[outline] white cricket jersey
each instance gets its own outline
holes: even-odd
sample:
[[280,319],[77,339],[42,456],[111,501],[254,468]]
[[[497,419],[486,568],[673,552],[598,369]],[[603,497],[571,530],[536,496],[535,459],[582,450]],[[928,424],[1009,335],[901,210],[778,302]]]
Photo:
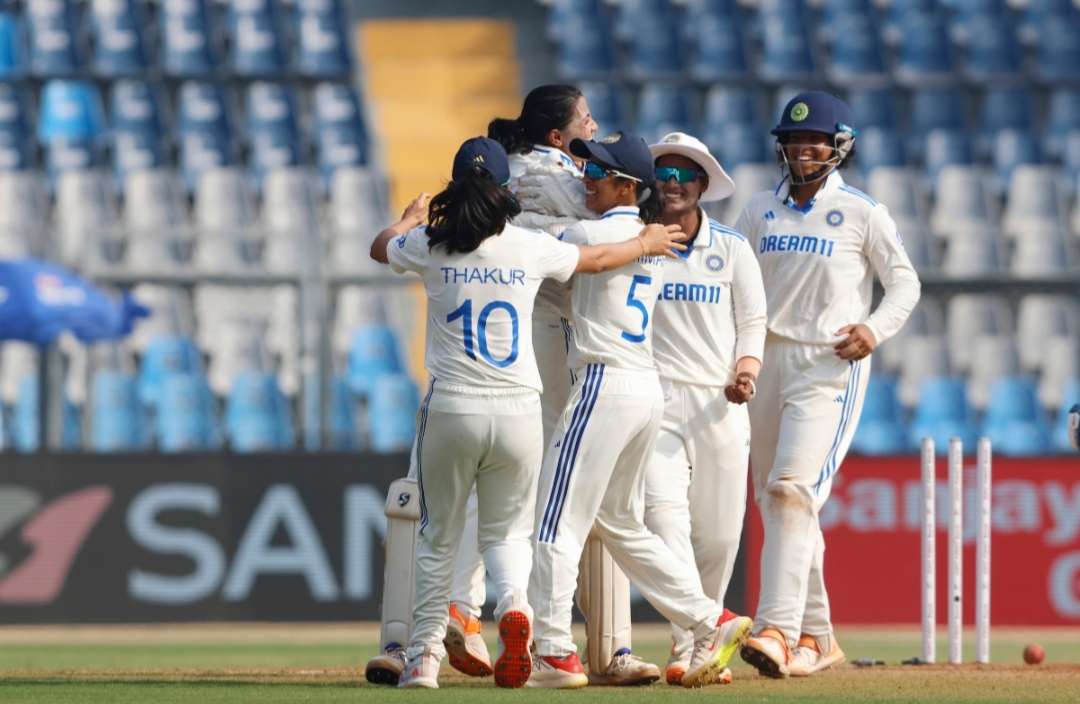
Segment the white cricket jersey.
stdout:
[[425,363],[429,375],[443,383],[464,388],[492,388],[525,387],[543,391],[532,347],[532,312],[537,290],[545,277],[567,282],[577,267],[580,249],[537,231],[509,225],[498,235],[486,238],[474,252],[449,254],[441,246],[431,250],[424,226],[416,228],[388,243],[387,254],[391,268],[399,274],[409,270],[421,274],[428,298]]
[[[616,270],[574,277],[570,296],[573,328],[568,362],[571,369],[577,369],[589,364],[598,363],[629,370],[655,370],[651,343],[654,307],[664,280],[665,256],[644,256]],[[560,238],[565,242],[584,245],[597,245],[617,243],[636,237],[644,226],[636,206],[619,206],[606,211],[599,220],[579,222],[566,230]]]
[[766,299],[759,266],[749,243],[743,235],[708,218],[704,210],[700,210],[701,224],[693,240],[677,259],[668,259],[665,264],[664,280],[656,306],[653,348],[656,364],[662,377],[687,383],[710,386],[723,386],[730,382],[737,360],[747,356],[762,359],[766,327]]
[[[884,205],[845,183],[839,173],[833,171],[806,208],[799,208],[789,196],[786,178],[773,190],[754,194],[734,226],[748,237],[760,263],[767,297],[769,331],[794,341],[812,344],[835,344],[839,339],[835,332],[848,324],[867,324],[879,344],[898,332],[920,297],[919,279],[905,251],[897,228]],[[874,313],[870,314],[875,272],[883,285],[886,294]]]

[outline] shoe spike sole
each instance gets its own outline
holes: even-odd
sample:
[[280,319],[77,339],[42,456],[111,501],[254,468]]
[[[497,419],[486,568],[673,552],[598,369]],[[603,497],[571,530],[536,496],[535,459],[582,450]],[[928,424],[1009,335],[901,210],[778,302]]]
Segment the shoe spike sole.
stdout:
[[520,611],[510,611],[503,615],[498,624],[500,637],[503,645],[503,652],[497,660],[494,668],[496,685],[505,688],[519,688],[524,686],[532,672],[532,659],[530,651],[531,629],[528,617]]

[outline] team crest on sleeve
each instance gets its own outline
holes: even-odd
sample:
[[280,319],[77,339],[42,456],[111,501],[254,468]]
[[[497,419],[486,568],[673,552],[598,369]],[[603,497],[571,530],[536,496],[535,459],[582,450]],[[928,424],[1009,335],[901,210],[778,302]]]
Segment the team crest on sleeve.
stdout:
[[724,263],[723,259],[719,255],[711,254],[706,259],[706,267],[713,272],[718,272],[723,269]]
[[841,211],[835,209],[828,212],[826,216],[826,220],[828,224],[834,227],[840,226],[844,221],[844,217]]
[[774,211],[770,210],[765,213],[763,217],[766,221],[770,221],[775,219],[775,215]]
[[396,244],[399,249],[405,247],[407,238],[407,234],[404,234],[395,240]]

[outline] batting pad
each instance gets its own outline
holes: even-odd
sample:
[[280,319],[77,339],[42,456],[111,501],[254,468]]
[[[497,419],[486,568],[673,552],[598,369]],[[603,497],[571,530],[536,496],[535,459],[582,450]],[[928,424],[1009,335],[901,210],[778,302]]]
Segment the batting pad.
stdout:
[[391,643],[407,646],[410,637],[415,587],[414,574],[418,525],[420,517],[419,487],[417,481],[411,478],[402,478],[393,482],[389,488],[384,511],[387,518],[386,548],[382,607],[380,644],[382,648]]
[[594,674],[604,674],[617,650],[631,647],[631,625],[629,580],[616,564],[600,539],[591,536],[586,543],[579,569],[578,604],[586,620],[588,669]]

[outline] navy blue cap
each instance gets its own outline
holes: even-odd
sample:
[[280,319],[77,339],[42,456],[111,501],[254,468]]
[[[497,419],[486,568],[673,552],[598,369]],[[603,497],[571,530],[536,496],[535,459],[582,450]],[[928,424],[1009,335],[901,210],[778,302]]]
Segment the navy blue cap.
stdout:
[[497,184],[504,185],[510,182],[510,170],[507,154],[501,144],[494,140],[486,137],[474,137],[465,141],[458,150],[454,158],[452,170],[452,178],[456,180],[465,176],[475,167],[479,167],[486,171]]
[[575,139],[570,144],[571,153],[581,158],[598,162],[648,184],[652,184],[655,178],[652,154],[647,143],[639,136],[626,132],[617,132],[599,141]]
[[820,91],[808,91],[797,94],[786,105],[778,125],[770,131],[774,135],[779,136],[785,133],[797,131],[808,131],[833,135],[839,132],[848,132],[855,135],[851,110],[847,104],[832,94]]

